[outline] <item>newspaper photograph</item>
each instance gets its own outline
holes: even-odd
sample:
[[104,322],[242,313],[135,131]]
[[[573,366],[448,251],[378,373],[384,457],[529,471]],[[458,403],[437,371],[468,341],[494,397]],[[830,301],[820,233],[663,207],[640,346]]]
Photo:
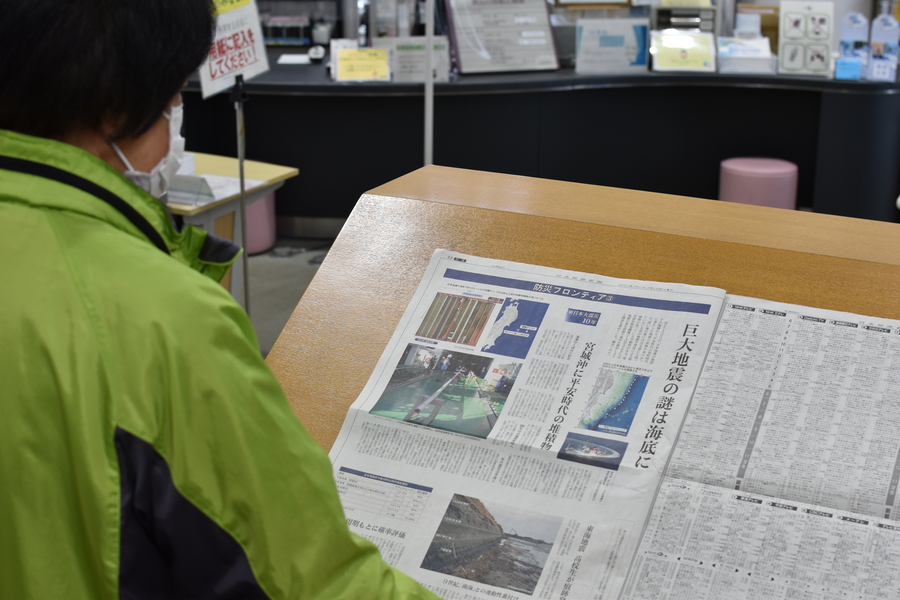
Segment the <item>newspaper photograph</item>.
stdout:
[[387,560],[447,600],[490,599],[618,599],[713,338],[726,294],[723,290],[677,284],[642,282],[474,257],[438,249],[370,379],[349,412],[330,454],[350,530],[374,542]]

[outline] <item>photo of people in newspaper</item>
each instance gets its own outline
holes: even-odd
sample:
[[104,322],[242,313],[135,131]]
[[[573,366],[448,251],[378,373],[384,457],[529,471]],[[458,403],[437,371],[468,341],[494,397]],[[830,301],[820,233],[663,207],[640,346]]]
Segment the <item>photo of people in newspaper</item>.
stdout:
[[649,378],[645,376],[627,372],[623,372],[603,367],[598,373],[588,398],[587,403],[578,422],[578,427],[605,433],[626,436],[629,431]]
[[493,428],[502,411],[522,365],[508,360],[474,355],[418,344],[409,344],[395,368],[388,385],[369,414],[386,417],[485,439]]
[[519,509],[503,504],[487,503],[473,497],[454,494],[422,563],[421,568],[487,585],[529,594],[534,592],[562,524],[562,518]]
[[557,455],[560,459],[581,463],[613,470],[618,470],[628,446],[627,442],[570,432],[567,436]]

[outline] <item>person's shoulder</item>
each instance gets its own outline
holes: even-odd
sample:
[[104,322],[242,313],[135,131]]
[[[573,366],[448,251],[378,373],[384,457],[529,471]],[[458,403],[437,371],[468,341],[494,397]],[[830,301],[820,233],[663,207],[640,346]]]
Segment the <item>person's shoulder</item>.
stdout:
[[[106,330],[107,347],[117,363],[115,379],[128,399],[119,414],[123,424],[143,428],[150,440],[166,431],[167,420],[180,423],[197,434],[215,422],[220,426],[262,419],[284,428],[295,422],[280,386],[264,360],[252,325],[245,311],[220,284],[145,243],[143,248],[128,248],[104,262],[110,276],[98,283],[99,291],[92,299],[100,305],[98,328]],[[217,437],[207,430],[206,437]]]
[[68,249],[69,263],[81,281],[86,303],[93,306],[101,326],[108,328],[125,346],[149,342],[173,345],[179,353],[252,351],[259,352],[254,332],[245,312],[221,284],[196,271],[143,240],[110,227],[101,227],[92,233],[93,239],[83,247]]
[[[217,303],[230,301],[231,296],[221,284],[193,269],[148,243],[117,231],[108,231],[108,235],[117,239],[95,254],[92,259],[102,262],[107,268],[128,280],[130,289],[146,299],[147,303],[164,306],[173,303],[177,306],[192,302]],[[121,287],[116,281],[106,278],[109,284],[116,287]]]

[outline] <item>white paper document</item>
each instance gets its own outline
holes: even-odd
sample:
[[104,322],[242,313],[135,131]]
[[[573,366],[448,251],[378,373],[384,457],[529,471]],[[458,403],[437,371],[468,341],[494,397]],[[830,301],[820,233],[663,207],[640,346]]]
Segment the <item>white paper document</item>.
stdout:
[[519,0],[512,2],[505,0],[448,0],[448,15],[451,35],[458,69],[462,73],[544,70],[554,70],[559,67],[546,3],[542,0]]
[[871,516],[897,519],[896,490],[900,472],[900,326],[897,322],[735,296],[729,299],[669,473],[673,476],[737,490],[757,492],[794,501],[814,503]]
[[[209,185],[214,196],[217,201],[240,194],[240,179],[236,177],[232,177],[206,174],[208,175],[202,175]],[[266,181],[249,179],[245,178],[244,182],[245,192],[265,184]]]
[[279,56],[276,64],[305,65],[311,64],[311,59],[307,54],[291,53],[286,53]]
[[[425,47],[426,38],[422,36],[406,36],[408,37],[372,38],[372,48],[385,48],[389,50],[390,71],[394,82],[425,82]],[[431,63],[434,82],[444,82],[449,81],[450,64],[449,41],[446,36],[435,36],[433,40],[433,49]]]
[[364,390],[352,407],[330,454],[350,529],[376,543],[388,561],[446,599],[556,599],[887,598],[877,590],[900,590],[900,525],[894,505],[900,470],[900,386],[900,323],[734,296],[715,288],[620,279],[437,251]]
[[625,600],[670,599],[712,600],[756,598],[771,600],[805,598],[821,600],[895,598],[898,590],[897,566],[900,561],[900,526],[895,522],[804,503],[780,500],[762,495],[725,489],[666,477],[626,587]]

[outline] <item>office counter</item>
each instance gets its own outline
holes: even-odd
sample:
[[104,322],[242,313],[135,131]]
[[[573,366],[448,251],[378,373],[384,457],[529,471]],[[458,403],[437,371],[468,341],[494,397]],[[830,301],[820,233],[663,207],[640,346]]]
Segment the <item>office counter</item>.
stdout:
[[[787,159],[799,165],[798,205],[823,213],[896,221],[895,199],[900,193],[900,88],[895,84],[839,81],[805,77],[674,73],[618,76],[583,76],[565,68],[557,71],[463,76],[435,86],[434,162],[440,165],[705,198],[717,198],[720,160],[736,156],[766,156]],[[265,162],[308,166],[303,177],[287,183],[278,198],[278,216],[347,218],[362,192],[423,165],[423,86],[414,84],[331,82],[323,65],[279,65],[275,63],[282,50],[270,50],[271,71],[247,82],[250,99],[246,106],[247,156]],[[186,136],[189,149],[220,154],[234,154],[234,108],[226,92],[202,102],[197,81],[191,81],[185,94]]]

